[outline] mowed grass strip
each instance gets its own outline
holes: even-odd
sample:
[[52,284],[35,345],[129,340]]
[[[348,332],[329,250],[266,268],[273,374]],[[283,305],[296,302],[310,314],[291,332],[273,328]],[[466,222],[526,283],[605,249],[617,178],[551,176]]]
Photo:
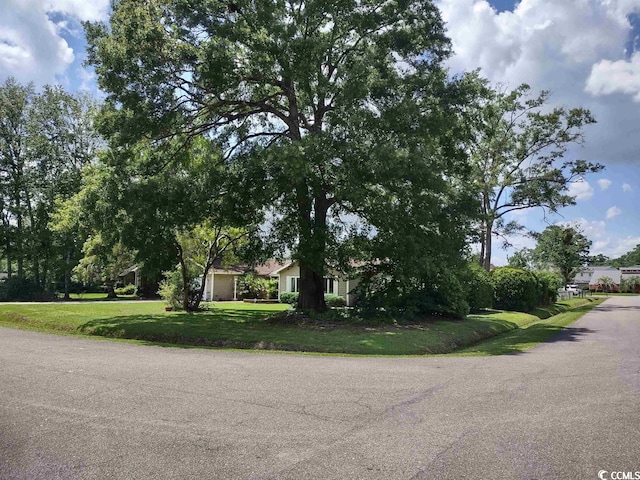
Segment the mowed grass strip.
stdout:
[[[176,312],[165,312],[163,302],[93,302],[78,304],[0,304],[0,325],[10,326],[46,332],[136,340],[142,343],[234,348],[374,355],[416,355],[450,353],[512,331],[519,331],[540,321],[540,316],[525,313],[493,311],[471,316],[464,320],[438,320],[409,325],[385,325],[371,326],[352,324],[341,326],[304,326],[271,324],[264,321],[273,313],[286,310],[289,306],[278,304],[253,304],[238,302],[214,303],[209,311],[196,313]],[[582,302],[592,306],[597,302],[577,299],[564,304],[556,305],[555,309],[569,309]],[[513,353],[510,346],[504,353]],[[577,309],[578,316],[585,312]]]
[[564,310],[560,313],[556,313],[552,316],[544,315],[541,320],[528,325],[524,325],[519,328],[475,345],[460,350],[457,354],[466,356],[479,355],[477,356],[494,355],[517,354],[526,351],[542,342],[554,339],[565,341],[575,341],[589,332],[588,330],[569,326],[571,324],[597,305],[603,302],[606,298],[595,298],[591,299],[575,299],[562,303],[567,307],[563,309],[561,303],[559,309],[557,304],[551,311]]

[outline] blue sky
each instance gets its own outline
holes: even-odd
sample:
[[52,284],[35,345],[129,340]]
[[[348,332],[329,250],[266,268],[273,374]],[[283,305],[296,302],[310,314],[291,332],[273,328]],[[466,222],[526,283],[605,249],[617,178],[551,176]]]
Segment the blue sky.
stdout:
[[[607,169],[571,186],[578,205],[563,209],[559,215],[545,216],[539,209],[522,212],[516,218],[532,230],[541,231],[548,225],[563,222],[575,224],[593,241],[592,252],[617,257],[640,244],[640,0],[524,0],[517,2],[506,0],[435,0],[443,14],[456,53],[447,64],[453,73],[480,68],[482,74],[493,82],[513,88],[526,81],[535,90],[550,90],[555,105],[590,108],[599,123],[586,129],[586,145],[569,151],[568,156],[603,163]],[[86,56],[81,20],[108,20],[109,0],[1,0],[0,5],[0,81],[11,75],[23,82],[33,81],[38,87],[48,83],[59,83],[71,90],[84,89],[96,93],[95,75],[81,65]],[[505,264],[512,250],[498,250],[494,254],[494,264]],[[509,240],[518,248],[534,246],[529,238],[515,237]]]

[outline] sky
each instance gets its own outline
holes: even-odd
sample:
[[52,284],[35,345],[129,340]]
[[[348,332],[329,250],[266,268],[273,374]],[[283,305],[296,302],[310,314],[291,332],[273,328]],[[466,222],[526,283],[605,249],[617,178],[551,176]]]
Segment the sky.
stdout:
[[[568,151],[567,159],[582,159],[606,165],[604,171],[590,175],[570,186],[578,204],[562,209],[557,215],[549,215],[538,209],[523,211],[514,217],[531,230],[541,231],[548,225],[565,223],[577,226],[592,242],[591,253],[618,257],[640,244],[640,0],[448,0],[435,0],[442,12],[455,53],[446,64],[453,74],[477,69],[493,83],[512,89],[523,83],[529,84],[533,91],[550,90],[552,105],[590,108],[598,123],[585,129],[586,144]],[[34,82],[36,87],[56,83],[72,91],[83,89],[98,95],[95,74],[83,65],[86,46],[81,21],[108,20],[109,0],[0,0],[0,83],[11,75],[23,83]],[[529,237],[509,238],[514,247],[507,250],[497,248],[493,255],[493,264],[504,265],[514,250],[535,245]]]

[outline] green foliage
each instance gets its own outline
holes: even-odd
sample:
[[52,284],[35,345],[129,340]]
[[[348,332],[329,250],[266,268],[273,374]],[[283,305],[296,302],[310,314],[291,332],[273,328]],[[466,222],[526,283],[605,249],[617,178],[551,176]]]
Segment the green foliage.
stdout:
[[280,301],[283,303],[287,303],[293,305],[297,304],[299,294],[296,292],[281,292],[280,295]]
[[356,288],[356,294],[358,298],[358,307],[363,315],[398,315],[410,318],[429,316],[441,316],[459,318],[464,318],[469,312],[469,306],[465,299],[465,293],[457,277],[451,271],[444,271],[436,274],[432,277],[412,284],[404,284],[394,278],[378,274],[370,275],[365,275]]
[[116,288],[115,291],[116,295],[132,295],[136,294],[137,289],[134,284],[129,284],[125,286],[120,288]]
[[540,298],[540,291],[536,277],[533,273],[525,270],[508,267],[503,267],[495,270],[490,274],[494,289],[494,308],[505,310],[527,312],[536,307]]
[[239,297],[241,299],[260,299],[273,298],[269,296],[269,287],[266,279],[264,279],[252,274],[244,274],[238,278],[237,285]]
[[[346,306],[346,300],[342,296],[330,294],[325,294],[324,296],[327,306],[332,308],[335,307],[342,307]],[[284,292],[280,293],[280,303],[287,303],[295,306],[298,302],[299,293],[295,292]]]
[[482,220],[480,224],[483,266],[489,271],[493,237],[496,233],[503,235],[521,230],[522,226],[515,222],[504,222],[505,215],[511,212],[533,207],[541,207],[551,212],[555,212],[562,207],[575,204],[575,198],[568,193],[571,182],[587,173],[600,171],[603,166],[579,160],[564,160],[563,157],[569,146],[584,143],[583,128],[596,122],[588,110],[580,108],[549,107],[549,92],[544,91],[532,96],[529,85],[523,84],[510,92],[488,86],[485,80],[479,79],[479,87],[484,91],[479,103],[470,107],[478,112],[470,116],[470,126],[474,132],[469,148],[473,165],[473,178],[478,187],[477,193],[482,204]]
[[519,251],[515,252],[512,256],[508,257],[508,266],[510,267],[524,269],[530,269],[532,264],[532,252],[529,248],[524,248]]
[[555,272],[545,271],[539,271],[534,273],[538,281],[539,289],[539,305],[547,306],[556,302],[558,295],[558,290],[565,284],[562,277]]
[[332,308],[339,307],[344,307],[346,306],[346,302],[345,298],[339,295],[329,294],[325,294],[325,301],[328,307]]
[[621,291],[628,293],[640,293],[640,276],[632,276],[621,280]]
[[607,276],[602,276],[597,279],[597,289],[602,289],[603,292],[607,292],[608,293],[614,290],[615,284],[614,280],[611,277]]
[[618,258],[610,260],[607,264],[618,267],[627,267],[636,265],[640,265],[640,244],[638,244],[630,251]]
[[[266,240],[268,246],[299,261],[301,278],[300,307],[307,309],[324,309],[323,280],[328,270],[347,271],[353,259],[394,258],[402,253],[394,248],[404,238],[415,236],[414,245],[440,272],[450,267],[468,230],[469,218],[476,206],[469,198],[464,147],[461,138],[467,130],[461,117],[474,86],[460,78],[451,78],[441,65],[451,51],[439,10],[431,0],[416,0],[380,4],[368,2],[240,2],[235,9],[224,3],[196,0],[186,5],[178,0],[141,3],[137,0],[115,1],[109,23],[86,24],[89,63],[94,66],[107,100],[99,124],[113,146],[126,147],[150,139],[171,153],[181,152],[186,143],[207,137],[223,151],[224,189],[211,190],[234,200],[238,212],[260,213],[267,207],[274,212]],[[149,169],[157,169],[166,162],[149,154]],[[358,220],[355,228],[341,220],[347,215]],[[405,226],[411,226],[411,235],[406,235]],[[395,236],[394,246],[386,240]]]
[[60,236],[51,227],[51,217],[56,210],[58,201],[68,199],[80,189],[81,168],[92,160],[99,142],[92,125],[92,118],[96,105],[86,94],[71,95],[58,86],[44,86],[41,92],[36,92],[33,84],[21,85],[14,78],[8,78],[0,86],[0,256],[7,259],[7,271],[11,274],[14,267],[19,278],[29,277],[43,288],[65,277],[68,285],[71,268],[78,262],[82,242],[73,231]]
[[52,300],[54,295],[44,290],[42,286],[32,280],[27,278],[12,277],[0,282],[0,302],[15,301],[33,301]]
[[541,234],[536,234],[537,244],[532,253],[534,261],[539,268],[554,267],[559,271],[563,279],[564,284],[570,284],[578,271],[584,265],[588,263],[589,259],[589,250],[592,243],[584,235],[572,227],[564,227],[556,225],[548,226]]
[[96,234],[88,237],[83,246],[82,251],[84,255],[77,266],[73,269],[74,275],[77,279],[86,284],[105,283],[112,286],[118,278],[118,274],[135,263],[135,253],[127,248],[119,242],[114,245],[110,245],[106,242],[101,234]]
[[[173,270],[164,272],[164,279],[160,282],[158,293],[166,303],[176,309],[184,309],[186,304],[186,310],[194,310],[198,307],[194,306],[196,302],[199,285],[194,279],[191,279],[187,289],[184,288],[184,281],[182,273],[178,268]],[[187,296],[187,301],[185,302],[184,297],[185,293]]]
[[466,293],[466,300],[472,312],[487,308],[491,308],[493,303],[494,293],[493,286],[490,275],[484,268],[475,263],[470,263],[465,270],[463,270],[460,276],[461,281]]

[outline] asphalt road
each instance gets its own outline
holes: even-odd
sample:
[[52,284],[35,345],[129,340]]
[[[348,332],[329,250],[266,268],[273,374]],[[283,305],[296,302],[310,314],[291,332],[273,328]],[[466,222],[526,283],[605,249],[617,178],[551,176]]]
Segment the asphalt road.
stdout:
[[141,346],[0,329],[0,479],[12,479],[540,479],[598,479],[598,472],[640,472],[640,297],[614,297],[575,323],[563,335],[524,354],[497,357],[351,358],[230,352]]

